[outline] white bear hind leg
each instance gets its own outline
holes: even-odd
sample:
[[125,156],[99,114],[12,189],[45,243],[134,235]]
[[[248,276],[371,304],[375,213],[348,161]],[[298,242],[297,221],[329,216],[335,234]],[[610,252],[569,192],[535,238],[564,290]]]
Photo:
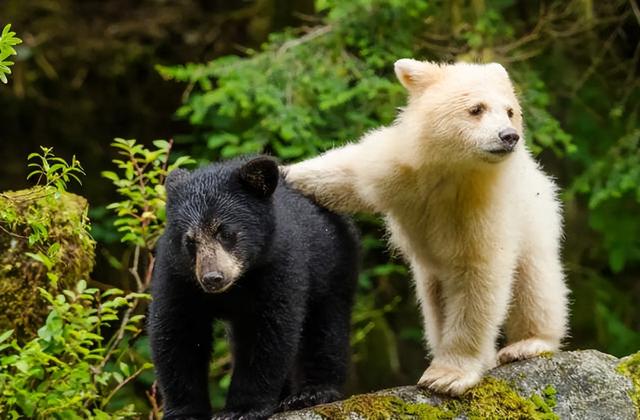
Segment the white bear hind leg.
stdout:
[[441,341],[436,350],[434,359],[419,381],[419,385],[427,387],[435,391],[452,395],[459,395],[480,381],[485,370],[494,366],[496,358],[495,345],[500,326],[504,320],[509,299],[512,271],[506,267],[481,268],[467,268],[456,276],[444,279],[441,284],[444,307],[444,318]]
[[498,359],[501,364],[517,360],[527,359],[544,353],[558,350],[567,328],[567,300],[568,290],[564,282],[562,268],[556,253],[540,250],[542,252],[530,254],[520,262],[515,279],[512,304],[506,325],[506,331],[508,343],[498,354]]

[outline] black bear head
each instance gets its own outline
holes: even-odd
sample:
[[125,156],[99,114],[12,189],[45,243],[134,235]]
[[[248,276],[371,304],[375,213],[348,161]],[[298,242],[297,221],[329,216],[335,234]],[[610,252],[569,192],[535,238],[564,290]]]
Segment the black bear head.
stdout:
[[167,224],[166,233],[177,248],[183,262],[192,272],[192,276],[206,293],[222,293],[228,289],[268,251],[270,240],[274,230],[273,206],[271,197],[278,186],[279,174],[277,163],[268,157],[260,156],[252,159],[242,158],[214,164],[191,172],[181,169],[173,170],[166,179],[167,201]]

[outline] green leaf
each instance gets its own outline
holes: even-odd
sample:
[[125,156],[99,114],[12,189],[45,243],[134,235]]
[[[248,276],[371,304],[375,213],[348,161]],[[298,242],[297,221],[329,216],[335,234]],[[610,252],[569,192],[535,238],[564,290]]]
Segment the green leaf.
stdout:
[[14,330],[13,329],[5,331],[1,334],[0,335],[0,343],[1,343],[7,340],[13,334]]
[[87,284],[85,280],[79,280],[76,286],[76,290],[79,294],[83,293],[87,286]]
[[116,288],[110,288],[102,293],[101,295],[103,298],[108,297],[114,295],[121,295],[125,293],[120,289]]
[[130,370],[129,366],[126,363],[122,362],[119,364],[120,370],[126,377],[130,376]]

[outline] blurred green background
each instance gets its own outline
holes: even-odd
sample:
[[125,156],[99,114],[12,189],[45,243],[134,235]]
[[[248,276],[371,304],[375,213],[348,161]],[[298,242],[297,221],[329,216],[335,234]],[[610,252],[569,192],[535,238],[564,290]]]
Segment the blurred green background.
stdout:
[[[432,0],[261,0],[232,2],[213,0],[3,0],[0,4],[0,24],[9,23],[22,39],[9,85],[0,86],[0,156],[0,191],[26,187],[26,156],[40,145],[54,146],[56,153],[68,159],[75,153],[88,172],[82,184],[71,189],[89,199],[94,237],[98,242],[95,282],[128,288],[131,250],[120,243],[106,205],[118,198],[110,182],[99,175],[102,170],[113,170],[111,142],[114,137],[135,138],[146,145],[159,138],[175,140],[174,157],[189,154],[201,164],[245,153],[266,152],[294,162],[363,135],[366,130],[391,122],[406,93],[393,77],[393,61],[403,57],[447,61],[499,61],[511,72],[523,104],[529,144],[548,173],[554,174],[562,188],[565,213],[564,262],[572,293],[570,348],[594,348],[619,356],[640,350],[640,10],[637,0],[592,1]],[[421,326],[408,272],[401,260],[387,251],[380,219],[363,215],[357,216],[363,237],[364,263],[354,320],[353,359],[349,393],[415,382],[426,366]],[[144,374],[121,398],[137,399],[142,408],[153,376]],[[134,343],[141,358],[149,357],[145,338]],[[228,362],[217,380],[222,390],[228,385]]]

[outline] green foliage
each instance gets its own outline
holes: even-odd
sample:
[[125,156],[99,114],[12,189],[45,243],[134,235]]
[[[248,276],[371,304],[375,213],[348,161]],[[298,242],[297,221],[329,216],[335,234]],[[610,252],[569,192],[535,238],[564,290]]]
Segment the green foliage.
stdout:
[[221,322],[214,323],[213,338],[213,349],[209,371],[209,383],[214,385],[210,387],[210,393],[212,405],[216,410],[224,407],[227,393],[231,380],[232,367],[231,350],[225,325]]
[[615,142],[605,155],[594,160],[587,169],[573,183],[570,194],[580,193],[588,196],[588,206],[591,211],[589,221],[592,228],[600,232],[603,237],[603,244],[608,253],[608,260],[610,268],[617,273],[621,272],[627,262],[640,261],[640,226],[637,215],[640,214],[640,130],[636,129],[624,135]]
[[[41,248],[52,231],[58,228],[49,215],[45,214],[28,226],[38,235],[35,239],[29,236],[28,249],[24,254],[44,267],[51,287],[38,289],[50,310],[45,322],[37,331],[37,335],[25,341],[16,337],[9,341],[14,332],[10,330],[0,334],[0,413],[9,418],[97,418],[101,419],[131,417],[136,414],[132,404],[117,408],[110,407],[110,402],[117,392],[144,371],[150,368],[152,364],[134,360],[129,350],[129,341],[142,332],[144,316],[132,314],[140,300],[148,299],[148,295],[141,293],[124,293],[121,289],[112,288],[102,292],[96,287],[87,287],[86,280],[80,280],[70,288],[65,288],[54,294],[49,290],[58,290],[58,281],[64,281],[69,272],[67,267],[78,263],[68,260],[76,254],[66,243],[53,242],[46,248]],[[37,161],[28,165],[35,169],[29,176],[38,176],[39,187],[23,195],[5,194],[5,199],[20,203],[39,202],[43,200],[59,200],[66,196],[67,183],[72,179],[79,181],[76,174],[84,174],[80,163],[73,158],[70,164],[61,158],[54,156],[50,148],[42,148],[43,154],[31,154],[28,159]],[[13,230],[18,224],[18,211],[6,212],[1,215]],[[87,236],[88,225],[82,217],[77,236]],[[92,253],[80,248],[87,254],[91,259]]]
[[[285,159],[295,159],[311,156],[332,146],[357,137],[367,130],[392,120],[404,96],[403,88],[389,77],[392,62],[400,52],[410,54],[410,37],[420,30],[422,19],[419,12],[424,9],[424,2],[384,2],[345,2],[330,11],[326,24],[296,38],[293,32],[272,35],[262,51],[253,53],[248,58],[224,57],[205,64],[157,68],[165,78],[188,82],[193,87],[187,101],[177,112],[178,116],[188,119],[197,129],[197,136],[181,140],[192,142],[194,154],[227,158],[244,153],[267,151]],[[371,14],[363,13],[361,6]],[[379,72],[384,66],[386,73]]]
[[8,343],[12,331],[5,332],[0,339],[0,411],[10,418],[20,418],[24,416],[31,418],[77,419],[92,417],[98,419],[132,417],[136,414],[134,408],[130,405],[107,414],[108,404],[118,390],[131,381],[151,365],[146,363],[138,367],[128,356],[126,341],[117,344],[117,334],[107,341],[103,335],[105,331],[121,322],[125,330],[137,335],[141,332],[143,316],[139,315],[125,320],[120,317],[121,310],[132,306],[136,300],[147,296],[135,293],[124,294],[120,289],[110,289],[102,293],[96,288],[89,288],[85,281],[79,281],[74,290],[67,289],[55,297],[42,288],[42,295],[52,308],[45,323],[38,331],[37,337],[21,346],[15,339]]
[[16,37],[16,33],[11,31],[11,24],[6,24],[0,34],[0,81],[6,84],[8,82],[7,75],[11,74],[10,65],[11,67],[14,63],[6,59],[9,57],[18,54],[13,47],[23,41]]
[[549,149],[559,156],[576,153],[576,147],[572,140],[572,136],[563,129],[559,121],[549,111],[552,100],[552,93],[536,71],[526,68],[515,75],[519,86],[525,110],[526,136],[529,145],[534,154],[540,154],[544,149]]
[[[357,138],[369,129],[391,122],[405,97],[404,90],[393,76],[392,63],[400,57],[422,55],[432,56],[433,52],[419,49],[424,32],[429,29],[425,16],[442,13],[431,1],[358,0],[346,2],[323,2],[322,7],[327,10],[326,23],[296,38],[297,32],[288,32],[272,35],[261,51],[251,53],[245,58],[227,56],[207,63],[172,67],[158,66],[161,75],[166,78],[189,83],[187,101],[176,111],[179,117],[187,119],[196,129],[196,135],[182,140],[192,142],[194,155],[212,155],[226,158],[240,154],[266,151],[287,160],[308,157],[351,139]],[[538,151],[545,147],[554,147],[560,154],[571,147],[570,137],[560,127],[559,123],[545,109],[550,100],[536,71],[529,69],[524,78],[525,105],[533,116],[536,127],[530,140]],[[502,21],[496,33],[494,21],[500,19],[498,12],[491,10],[464,38],[489,37],[496,40],[501,34],[513,34],[511,27]],[[473,50],[474,42],[467,39],[468,48]]]
[[184,156],[177,158],[174,163],[169,164],[168,159],[172,143],[164,140],[157,140],[153,142],[155,149],[151,150],[133,140],[128,140],[117,138],[112,144],[124,158],[113,161],[123,173],[119,174],[112,171],[103,171],[102,175],[113,182],[118,192],[126,199],[111,204],[106,208],[115,210],[118,217],[115,224],[123,235],[120,241],[148,249],[152,249],[163,228],[164,217],[165,191],[163,183],[168,173],[174,169],[194,162],[191,158]]

